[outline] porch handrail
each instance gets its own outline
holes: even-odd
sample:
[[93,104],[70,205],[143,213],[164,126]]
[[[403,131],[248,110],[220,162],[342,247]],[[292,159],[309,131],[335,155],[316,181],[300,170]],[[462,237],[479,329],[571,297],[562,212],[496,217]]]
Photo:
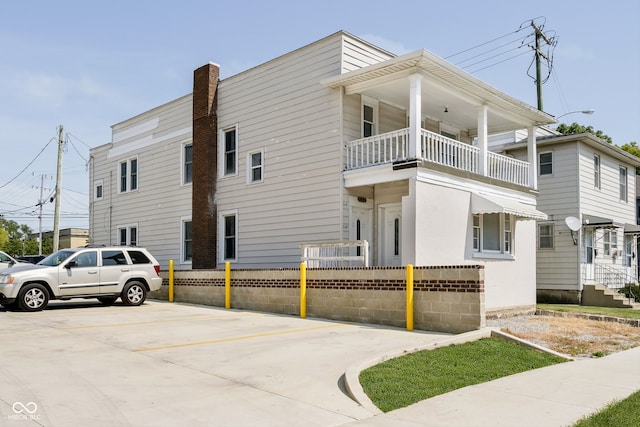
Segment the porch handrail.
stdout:
[[[348,142],[345,145],[345,170],[352,170],[401,161],[409,160],[409,127]],[[418,159],[424,161],[449,167],[463,171],[479,174],[480,151],[478,147],[448,138],[444,136],[421,128],[419,136],[419,151],[417,155]],[[486,176],[502,181],[524,186],[529,186],[529,163],[493,152],[488,152]]]

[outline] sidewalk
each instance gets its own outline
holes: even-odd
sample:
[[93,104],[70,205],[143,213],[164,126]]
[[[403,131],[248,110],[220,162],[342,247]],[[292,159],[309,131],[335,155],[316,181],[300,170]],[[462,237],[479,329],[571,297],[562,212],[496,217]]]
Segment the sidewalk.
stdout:
[[555,365],[518,374],[458,390],[423,401],[410,406],[349,424],[368,426],[394,426],[501,427],[513,427],[570,426],[582,417],[598,411],[614,400],[621,400],[640,389],[640,346],[598,359],[584,359]]

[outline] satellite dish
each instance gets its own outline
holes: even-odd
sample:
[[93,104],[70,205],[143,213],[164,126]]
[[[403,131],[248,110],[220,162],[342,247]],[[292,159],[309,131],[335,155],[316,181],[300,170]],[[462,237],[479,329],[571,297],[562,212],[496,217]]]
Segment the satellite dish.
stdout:
[[571,231],[578,231],[581,227],[582,225],[580,219],[575,217],[570,216],[565,218],[565,222]]

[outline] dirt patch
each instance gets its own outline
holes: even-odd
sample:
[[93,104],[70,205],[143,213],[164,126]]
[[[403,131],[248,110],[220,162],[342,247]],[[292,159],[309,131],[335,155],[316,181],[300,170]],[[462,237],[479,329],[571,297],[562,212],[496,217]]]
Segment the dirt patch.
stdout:
[[598,357],[635,347],[640,345],[640,327],[609,321],[593,320],[568,316],[560,317],[541,315],[534,316],[516,316],[507,318],[487,320],[487,326],[499,327],[502,331],[555,351],[575,357]]

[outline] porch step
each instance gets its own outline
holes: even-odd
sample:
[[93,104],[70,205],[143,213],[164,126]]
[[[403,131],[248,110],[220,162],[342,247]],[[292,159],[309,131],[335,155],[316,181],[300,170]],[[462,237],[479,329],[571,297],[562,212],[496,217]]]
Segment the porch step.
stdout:
[[640,303],[630,302],[630,300],[623,295],[600,284],[585,284],[582,293],[582,305],[599,306],[604,307],[625,308],[640,309]]

